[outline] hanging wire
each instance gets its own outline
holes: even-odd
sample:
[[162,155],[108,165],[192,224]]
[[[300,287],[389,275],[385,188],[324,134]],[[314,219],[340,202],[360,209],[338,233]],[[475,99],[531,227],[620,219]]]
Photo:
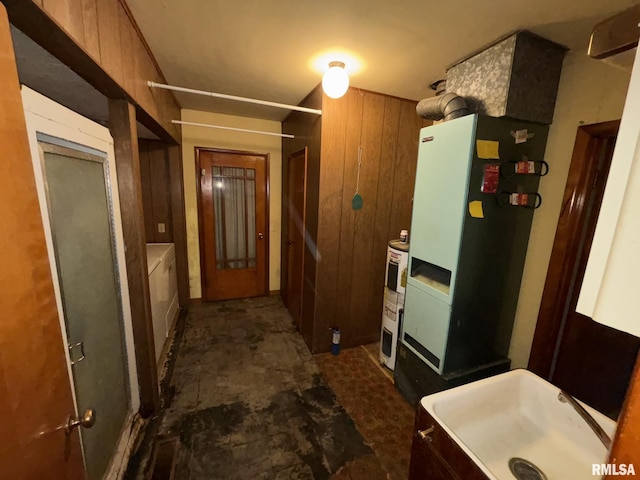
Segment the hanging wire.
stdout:
[[354,193],[358,194],[359,192],[359,184],[360,174],[362,159],[362,146],[358,146],[358,162],[357,177],[356,192]]

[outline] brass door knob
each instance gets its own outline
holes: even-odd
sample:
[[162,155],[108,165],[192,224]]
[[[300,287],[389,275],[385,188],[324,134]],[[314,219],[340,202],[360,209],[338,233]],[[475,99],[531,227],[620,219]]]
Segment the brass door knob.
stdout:
[[258,233],[258,237],[260,240],[264,239],[264,234],[260,232]]
[[69,416],[67,421],[66,430],[68,434],[75,428],[79,426],[86,428],[91,428],[95,424],[96,420],[96,413],[94,409],[87,409],[84,413],[81,418],[73,416]]

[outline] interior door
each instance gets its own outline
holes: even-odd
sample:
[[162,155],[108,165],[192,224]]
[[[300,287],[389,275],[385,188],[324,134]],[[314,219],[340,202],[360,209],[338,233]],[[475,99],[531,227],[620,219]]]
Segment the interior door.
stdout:
[[268,210],[267,187],[267,155],[243,152],[197,149],[200,184],[199,202],[201,266],[204,300],[211,301],[267,295],[268,249],[267,214]]
[[64,140],[40,135],[39,142],[47,193],[48,210],[57,264],[57,278],[60,288],[79,414],[89,410],[95,411],[97,421],[93,427],[80,431],[88,476],[91,479],[100,479],[106,471],[125,423],[128,411],[128,386],[125,359],[124,335],[119,290],[113,245],[112,222],[106,153],[68,145]]
[[119,211],[112,138],[107,129],[59,105],[24,86],[23,95],[33,164],[47,243],[57,305],[63,329],[79,418],[85,418],[80,434],[87,477],[91,480],[101,479],[106,474],[121,441],[125,439],[131,411],[137,407],[131,399],[137,398],[137,389],[131,389],[129,378],[136,378],[133,355],[131,322],[124,259],[124,247]]
[[74,414],[74,401],[66,359],[44,232],[34,177],[18,80],[5,8],[0,4],[0,114],[0,140],[3,155],[0,179],[0,246],[3,261],[0,270],[0,304],[3,310],[0,331],[0,479],[84,479],[83,459],[77,430],[66,435],[64,425],[68,417]]
[[603,139],[597,144],[594,159],[598,164],[598,173],[585,200],[585,219],[582,232],[575,240],[574,246],[578,252],[576,259],[573,283],[567,297],[565,323],[558,341],[556,359],[549,380],[600,411],[615,419],[621,410],[638,352],[640,341],[637,337],[611,328],[594,321],[589,317],[576,312],[576,307],[604,191],[615,143],[615,136]]
[[557,230],[529,364],[529,368],[598,410],[615,419],[620,410],[636,359],[640,340],[633,336],[598,323],[576,311],[576,306],[593,237],[615,143],[619,122],[608,122],[604,124],[580,127],[577,138]]
[[291,155],[288,160],[288,198],[287,202],[288,208],[287,235],[287,283],[283,297],[289,312],[299,330],[301,329],[302,314],[302,295],[304,268],[305,232],[306,184],[307,148]]

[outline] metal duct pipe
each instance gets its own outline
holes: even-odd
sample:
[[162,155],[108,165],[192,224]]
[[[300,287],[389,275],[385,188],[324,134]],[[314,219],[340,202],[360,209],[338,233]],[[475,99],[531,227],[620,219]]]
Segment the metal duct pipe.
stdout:
[[444,94],[434,97],[421,100],[416,107],[416,111],[419,116],[426,119],[435,120],[439,120],[443,119],[447,121],[467,115],[470,113],[464,98],[452,93],[444,93]]

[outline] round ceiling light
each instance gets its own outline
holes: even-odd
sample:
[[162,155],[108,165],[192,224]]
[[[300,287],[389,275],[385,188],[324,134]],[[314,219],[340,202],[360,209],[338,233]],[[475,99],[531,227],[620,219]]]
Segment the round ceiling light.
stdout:
[[345,63],[337,61],[333,61],[329,63],[329,68],[324,75],[322,81],[322,87],[327,96],[338,99],[343,96],[349,88],[349,78],[345,68]]

